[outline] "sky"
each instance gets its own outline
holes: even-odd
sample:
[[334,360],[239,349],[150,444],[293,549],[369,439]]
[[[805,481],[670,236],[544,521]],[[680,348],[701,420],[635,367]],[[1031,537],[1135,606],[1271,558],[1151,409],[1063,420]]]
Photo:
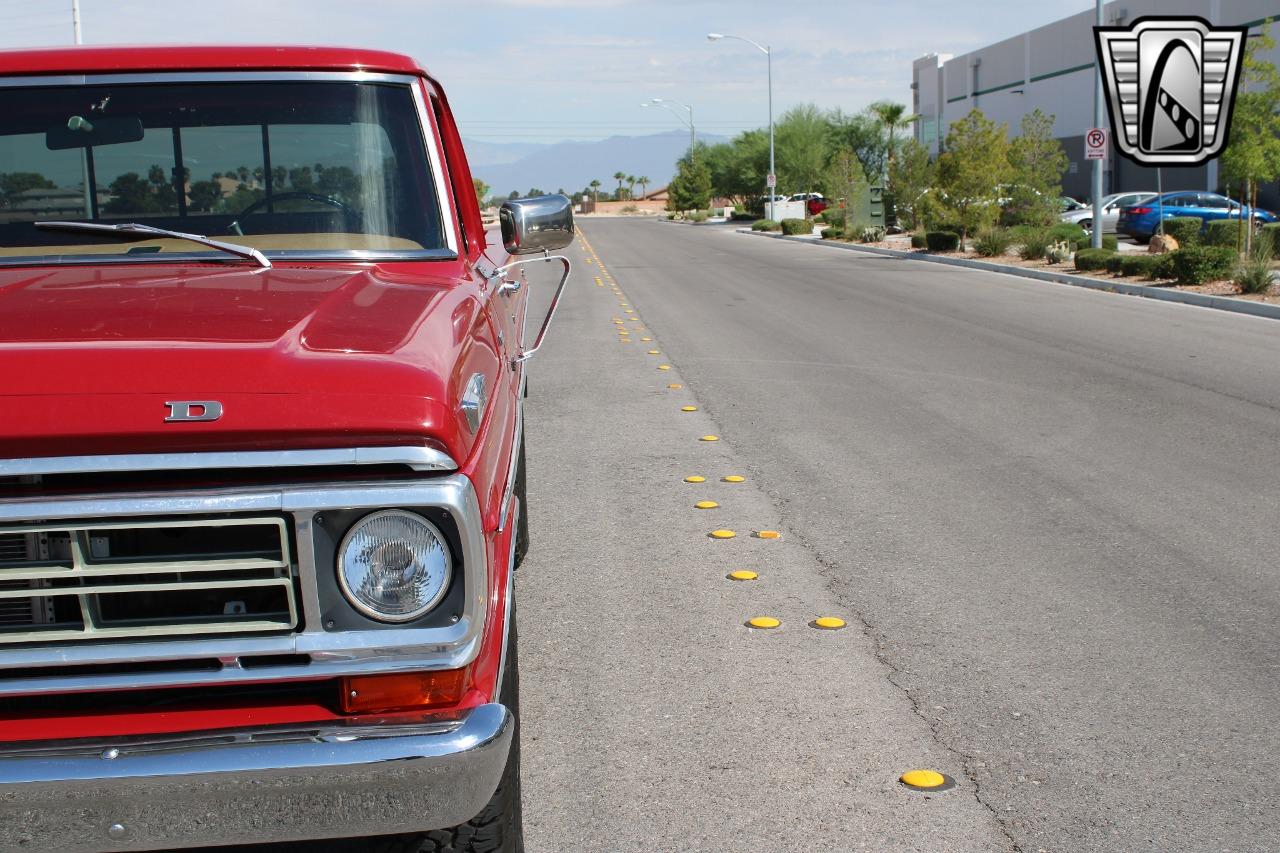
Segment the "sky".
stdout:
[[[772,47],[774,114],[805,102],[854,113],[875,100],[890,99],[910,105],[911,61],[928,53],[962,53],[1092,7],[1088,0],[899,0],[895,2],[759,0],[358,0],[79,0],[85,44],[218,43],[336,44],[406,52],[425,63],[447,92],[464,136],[485,141],[546,143],[654,133],[682,127],[675,115],[660,107],[640,108],[651,97],[690,104],[698,131],[726,136],[767,123],[766,56],[742,41],[707,42],[708,31],[738,35]],[[72,43],[71,0],[0,0],[0,48]]]

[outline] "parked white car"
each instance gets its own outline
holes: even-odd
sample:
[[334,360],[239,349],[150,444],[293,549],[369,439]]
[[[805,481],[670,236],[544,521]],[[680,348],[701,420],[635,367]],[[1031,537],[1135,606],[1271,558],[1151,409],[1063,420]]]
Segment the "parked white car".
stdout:
[[[1102,201],[1102,233],[1116,233],[1119,214],[1124,207],[1138,204],[1157,195],[1153,192],[1132,192],[1118,193],[1105,196]],[[1091,231],[1093,226],[1093,209],[1091,204],[1087,204],[1083,207],[1065,212],[1060,217],[1063,222],[1072,222],[1078,224],[1087,231]]]

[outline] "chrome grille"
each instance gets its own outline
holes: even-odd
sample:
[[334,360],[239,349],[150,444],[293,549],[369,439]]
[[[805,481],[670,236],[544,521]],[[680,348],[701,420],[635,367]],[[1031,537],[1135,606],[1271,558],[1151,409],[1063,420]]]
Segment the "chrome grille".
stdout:
[[0,644],[123,638],[177,639],[213,634],[289,631],[299,624],[287,524],[279,517],[225,517],[209,519],[193,518],[115,522],[40,523],[0,529]]

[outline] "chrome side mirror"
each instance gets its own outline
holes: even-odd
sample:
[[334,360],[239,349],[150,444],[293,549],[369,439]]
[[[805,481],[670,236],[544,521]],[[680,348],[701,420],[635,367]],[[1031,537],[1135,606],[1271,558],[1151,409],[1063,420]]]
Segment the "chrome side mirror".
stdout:
[[517,255],[559,250],[569,245],[575,236],[571,201],[566,196],[557,195],[509,200],[502,204],[499,215],[504,246],[509,253]]

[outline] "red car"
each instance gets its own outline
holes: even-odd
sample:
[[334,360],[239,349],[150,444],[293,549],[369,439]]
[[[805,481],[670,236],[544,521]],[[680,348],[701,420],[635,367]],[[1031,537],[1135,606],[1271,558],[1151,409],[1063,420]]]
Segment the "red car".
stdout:
[[550,312],[531,347],[524,346],[528,287],[515,265],[556,260],[563,271],[551,313],[569,275],[569,261],[553,254],[574,236],[569,201],[560,195],[508,202],[498,231],[485,232],[454,118],[440,84],[407,56],[327,47],[71,48],[0,53],[0,524],[0,850],[142,850],[404,833],[393,849],[520,850],[518,683],[511,575],[527,548],[522,407],[526,361],[542,343]]

